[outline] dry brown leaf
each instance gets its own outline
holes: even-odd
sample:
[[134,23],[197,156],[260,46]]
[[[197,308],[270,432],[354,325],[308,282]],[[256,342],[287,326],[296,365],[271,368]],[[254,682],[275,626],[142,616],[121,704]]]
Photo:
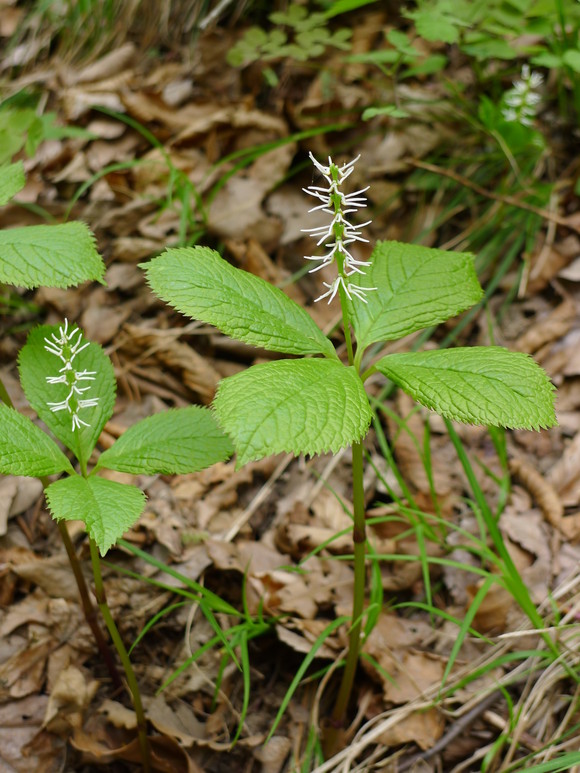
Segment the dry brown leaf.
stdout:
[[12,571],[20,577],[39,586],[48,595],[54,598],[63,598],[77,601],[78,597],[78,591],[66,553],[58,553],[46,558],[40,559],[35,556],[27,562],[22,561],[11,565]]
[[189,748],[201,740],[206,739],[206,726],[197,719],[190,706],[182,701],[177,701],[174,709],[168,705],[163,695],[159,695],[147,704],[147,718],[161,734],[177,741],[185,748]]
[[580,432],[578,432],[571,441],[566,445],[560,458],[548,473],[547,479],[552,487],[557,491],[560,498],[564,505],[577,506],[580,504]]
[[[548,283],[576,258],[580,251],[580,241],[577,235],[571,234],[565,238],[552,245],[540,245],[539,250],[530,258],[531,266],[529,280],[526,287],[527,296],[536,296],[546,287]],[[575,227],[572,222],[570,227]]]
[[271,475],[279,462],[279,457],[274,456],[245,465],[242,469],[236,470],[234,464],[228,463],[227,467],[222,467],[220,474],[223,478],[223,482],[216,484],[204,499],[192,503],[198,529],[207,530],[214,533],[218,532],[227,533],[232,522],[238,518],[241,513],[240,509],[231,508],[238,500],[238,487],[244,484],[252,483],[255,474],[267,477]]
[[292,744],[290,739],[279,735],[275,735],[270,738],[267,744],[256,749],[254,756],[262,764],[261,773],[281,773],[283,766],[290,751]]
[[87,680],[84,674],[77,667],[69,666],[60,675],[51,693],[42,726],[59,735],[67,735],[74,727],[81,728],[83,716],[100,686],[97,680]]
[[109,291],[104,288],[97,288],[91,294],[80,319],[80,324],[89,340],[102,344],[106,344],[117,336],[122,325],[129,318],[133,311],[131,303],[115,303],[114,298]]
[[0,37],[11,38],[17,30],[22,21],[22,18],[25,13],[25,9],[23,8],[6,7],[2,4],[0,16]]
[[142,237],[130,236],[122,237],[112,240],[112,254],[114,258],[120,261],[128,263],[138,263],[150,255],[161,251],[165,244],[161,241]]
[[[64,89],[60,96],[64,115],[71,122],[76,122],[96,106],[105,107],[112,111],[124,113],[125,109],[122,101],[116,89],[120,84],[102,84],[101,89],[90,90],[79,87],[72,87]],[[128,72],[119,79],[128,84],[133,74]]]
[[40,481],[34,478],[19,476],[13,476],[0,479],[0,536],[6,535],[8,519],[24,512],[37,502],[42,493],[42,485]]
[[510,459],[509,464],[509,470],[533,497],[541,509],[547,521],[555,528],[562,530],[563,505],[554,487],[534,466],[522,459]]
[[117,701],[106,699],[97,710],[102,714],[116,727],[128,730],[134,730],[137,726],[137,722],[135,712]]
[[[515,602],[513,597],[508,590],[496,583],[489,588],[486,595],[480,604],[474,617],[473,623],[473,627],[477,630],[483,633],[500,633],[505,630],[508,614]],[[472,601],[475,597],[483,580],[476,585],[467,585],[466,590]]]
[[124,345],[125,348],[135,347],[142,352],[140,359],[153,357],[166,367],[178,372],[188,388],[197,393],[205,404],[209,404],[213,399],[217,385],[221,377],[219,373],[213,368],[209,359],[200,355],[190,346],[177,340],[174,334],[170,331],[153,330],[149,328],[130,324],[125,324],[124,331],[129,337]]
[[[328,620],[305,620],[297,618],[276,625],[276,632],[279,640],[296,652],[307,654],[311,651],[315,641],[332,622]],[[323,659],[334,660],[342,646],[342,642],[336,642],[337,632],[330,636],[326,637],[325,641],[317,650],[317,657]]]
[[433,653],[420,651],[412,648],[403,651],[399,650],[394,654],[384,653],[377,658],[380,665],[391,676],[393,681],[383,680],[383,691],[385,700],[399,705],[413,700],[430,688],[440,685],[446,665],[447,659]]
[[395,724],[391,726],[377,737],[376,741],[388,747],[398,746],[405,743],[414,742],[423,750],[431,749],[442,735],[445,727],[445,719],[437,709],[430,709],[426,711],[417,712],[404,716]]
[[47,617],[48,603],[48,599],[44,596],[37,592],[33,592],[17,603],[12,604],[0,621],[0,637],[5,637],[12,633],[20,627],[29,623],[34,622],[46,625],[48,628],[49,622]]
[[[113,743],[118,739],[110,738],[110,745],[105,744],[101,739],[103,731],[96,735],[94,730],[87,732],[80,730],[75,730],[71,743],[78,751],[82,752],[87,761],[96,765],[104,765],[108,766],[118,760],[135,763],[141,763],[140,742],[136,739],[122,746],[113,747]],[[149,739],[151,751],[151,761],[153,769],[158,773],[202,773],[201,769],[177,742],[170,738],[163,736],[154,736]]]
[[134,44],[127,42],[101,58],[85,67],[75,72],[71,67],[67,74],[71,79],[70,84],[79,83],[85,83],[103,80],[114,76],[121,71],[127,70],[130,64],[133,60],[137,52]]
[[527,353],[533,353],[546,344],[561,338],[570,330],[577,318],[576,304],[570,299],[566,299],[547,316],[540,316],[515,343],[514,348]]
[[44,679],[46,661],[51,650],[55,645],[52,640],[46,638],[37,643],[32,643],[3,662],[0,666],[0,703],[5,702],[9,699],[20,698],[40,692]]
[[12,701],[4,705],[0,705],[0,769],[6,773],[30,773],[34,771],[52,773],[65,769],[64,750],[54,749],[54,753],[37,753],[31,746],[40,729],[48,701],[48,697],[44,695],[33,695],[17,701]]

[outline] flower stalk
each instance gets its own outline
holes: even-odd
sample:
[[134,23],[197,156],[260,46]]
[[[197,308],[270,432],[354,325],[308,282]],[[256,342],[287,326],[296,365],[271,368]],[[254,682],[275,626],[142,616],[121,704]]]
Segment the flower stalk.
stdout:
[[[370,262],[356,259],[350,251],[349,246],[356,242],[368,242],[362,237],[360,229],[370,224],[370,220],[358,226],[351,224],[347,217],[366,205],[366,199],[362,196],[369,186],[352,193],[343,193],[342,186],[354,169],[354,165],[360,156],[339,168],[329,156],[328,167],[323,166],[310,154],[311,160],[327,182],[328,187],[311,186],[303,191],[323,202],[309,211],[322,211],[332,216],[331,224],[305,230],[318,240],[317,247],[324,243],[329,252],[321,256],[306,256],[306,259],[319,262],[309,273],[313,273],[328,265],[336,264],[337,278],[331,283],[323,282],[326,290],[316,301],[329,297],[328,304],[338,295],[341,306],[344,332],[349,366],[360,367],[360,363],[354,352],[350,328],[349,307],[347,300],[368,303],[366,293],[377,289],[373,287],[363,287],[352,282],[351,277],[356,274],[365,274],[365,270],[371,266]],[[325,742],[326,751],[331,755],[336,751],[339,743],[340,729],[344,726],[360,653],[366,583],[366,531],[363,474],[363,448],[362,441],[352,445],[354,576],[353,605],[347,657],[341,683],[332,714],[330,727],[327,732]]]

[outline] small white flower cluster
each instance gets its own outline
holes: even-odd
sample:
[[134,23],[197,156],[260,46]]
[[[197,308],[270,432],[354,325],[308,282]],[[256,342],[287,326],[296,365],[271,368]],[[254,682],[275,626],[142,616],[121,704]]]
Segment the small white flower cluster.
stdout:
[[366,199],[362,195],[370,186],[355,192],[347,194],[342,192],[341,187],[353,170],[358,157],[341,167],[336,166],[329,157],[327,166],[322,166],[310,152],[310,159],[328,183],[328,187],[310,186],[302,190],[308,194],[320,200],[322,204],[313,207],[309,212],[320,210],[332,216],[332,221],[327,225],[303,230],[318,240],[317,247],[331,239],[325,246],[331,250],[323,256],[304,256],[308,260],[317,261],[321,263],[308,272],[313,273],[334,262],[337,264],[338,276],[332,283],[322,282],[328,290],[314,301],[329,297],[328,304],[332,301],[341,287],[351,301],[354,296],[366,303],[365,293],[376,288],[361,287],[351,282],[349,278],[354,273],[365,274],[360,266],[369,266],[370,262],[356,260],[347,247],[356,241],[369,242],[361,236],[360,229],[372,221],[368,221],[358,226],[354,225],[347,220],[346,216],[366,206]]
[[502,110],[502,114],[504,119],[509,122],[518,122],[523,125],[527,126],[531,126],[536,114],[538,104],[541,100],[541,96],[535,91],[540,87],[543,82],[543,78],[541,74],[537,72],[531,72],[529,67],[526,63],[522,68],[521,75],[521,79],[513,82],[513,88],[506,92],[504,99],[506,106]]
[[97,406],[99,398],[91,398],[81,399],[81,395],[90,389],[91,385],[82,387],[78,386],[79,382],[95,380],[96,372],[86,370],[76,371],[72,364],[76,356],[89,345],[89,342],[82,343],[82,333],[79,328],[73,327],[69,330],[67,318],[59,329],[59,335],[51,334],[51,338],[45,337],[45,350],[59,357],[63,364],[58,376],[47,376],[46,381],[50,384],[66,384],[69,388],[69,392],[66,398],[60,402],[48,402],[47,404],[52,412],[66,410],[72,416],[72,430],[85,426],[91,426],[77,415],[80,409]]

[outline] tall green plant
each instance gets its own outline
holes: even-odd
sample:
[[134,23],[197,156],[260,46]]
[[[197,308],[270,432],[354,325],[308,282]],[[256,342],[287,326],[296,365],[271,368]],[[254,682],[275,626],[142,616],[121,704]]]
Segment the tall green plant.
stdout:
[[231,265],[210,248],[171,249],[144,265],[149,284],[157,295],[184,314],[213,325],[235,339],[294,357],[256,365],[221,381],[213,407],[219,423],[233,441],[238,465],[276,453],[315,454],[352,446],[353,526],[355,581],[348,656],[333,714],[334,725],[344,722],[353,684],[363,629],[366,565],[363,472],[363,442],[373,416],[364,384],[371,375],[380,372],[424,405],[451,420],[532,430],[554,425],[553,388],[545,372],[528,356],[498,347],[477,347],[393,354],[382,357],[369,368],[363,368],[363,355],[370,345],[398,338],[443,321],[479,302],[482,293],[470,255],[392,242],[378,242],[367,262],[356,257],[354,244],[367,241],[348,216],[365,206],[364,189],[345,194],[345,181],[352,172],[356,160],[339,167],[330,159],[325,166],[311,157],[324,182],[305,190],[318,201],[314,209],[329,214],[330,224],[308,230],[327,253],[306,258],[316,263],[311,272],[334,265],[336,272],[333,282],[324,282],[324,291],[316,301],[340,302],[348,362],[341,361],[333,345],[304,310],[274,286]]

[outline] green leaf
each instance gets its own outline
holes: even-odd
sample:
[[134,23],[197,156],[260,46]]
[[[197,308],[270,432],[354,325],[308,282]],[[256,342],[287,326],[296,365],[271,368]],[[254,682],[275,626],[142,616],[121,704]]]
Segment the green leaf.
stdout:
[[448,60],[446,56],[442,54],[434,54],[429,56],[415,66],[405,69],[401,76],[407,78],[419,75],[426,75],[433,74],[442,70],[447,66]]
[[563,65],[563,60],[560,56],[549,51],[544,51],[530,58],[530,62],[533,64],[551,69],[557,69]]
[[102,555],[135,523],[143,511],[146,499],[144,493],[135,486],[123,484],[95,476],[86,479],[78,475],[73,475],[50,484],[45,491],[48,506],[55,520],[84,520],[88,534],[96,543]]
[[413,14],[416,30],[419,35],[426,40],[431,41],[443,42],[449,44],[455,44],[459,39],[459,32],[457,24],[445,16],[432,11],[434,9],[427,9],[423,12],[419,11]]
[[491,59],[511,60],[517,58],[518,53],[514,46],[503,39],[496,39],[488,37],[484,35],[475,35],[469,38],[474,42],[466,42],[461,47],[462,51],[480,61]]
[[72,465],[53,440],[27,417],[4,404],[0,404],[0,473],[4,475],[22,475],[34,477],[41,477],[66,471],[73,472]]
[[95,469],[104,467],[134,474],[153,474],[157,473],[172,474],[181,474],[201,470],[229,457],[233,451],[230,441],[220,430],[212,413],[207,409],[200,406],[191,406],[183,409],[174,409],[148,417],[130,428],[107,450],[100,456]]
[[569,49],[564,52],[562,58],[564,63],[572,69],[576,73],[580,72],[580,52],[576,49]]
[[324,12],[324,16],[328,19],[341,14],[347,13],[351,11],[377,2],[377,0],[334,0],[329,8]]
[[526,354],[512,352],[500,347],[472,347],[388,355],[378,361],[375,367],[420,403],[447,418],[467,423],[528,429],[538,429],[557,425],[554,410],[554,389],[545,371]]
[[368,304],[356,302],[350,304],[352,318],[359,346],[365,347],[374,342],[396,339],[423,328],[442,322],[477,303],[483,295],[473,264],[473,258],[470,254],[444,251],[416,245],[390,242],[378,242],[370,258],[371,266],[363,275],[357,275],[355,283],[365,287],[374,287],[378,289],[367,293]]
[[95,247],[94,236],[82,221],[55,225],[39,225],[8,229],[0,231],[0,282],[27,288],[42,286],[65,288],[90,280],[102,281],[105,269],[103,261]]
[[220,382],[214,404],[219,423],[232,439],[238,456],[237,463],[238,467],[249,461],[282,452],[311,455],[339,449],[358,441],[366,434],[371,418],[371,412],[361,379],[352,367],[346,367],[336,360],[310,359],[278,361],[256,365]]
[[100,402],[95,406],[81,409],[79,416],[83,421],[88,422],[90,426],[83,426],[73,431],[71,414],[64,410],[56,412],[51,411],[48,402],[56,403],[64,400],[68,394],[69,388],[67,384],[48,384],[46,378],[50,376],[58,376],[62,363],[58,357],[45,349],[45,338],[54,333],[58,335],[59,326],[40,326],[32,330],[19,356],[19,368],[22,387],[29,402],[38,415],[60,441],[76,455],[77,459],[87,462],[102,430],[112,414],[115,400],[116,384],[113,367],[110,360],[98,344],[92,342],[75,357],[74,366],[77,371],[86,370],[96,372],[95,380],[86,382],[91,388],[83,397],[98,397]]
[[146,272],[149,285],[159,297],[186,315],[213,325],[229,336],[252,345],[275,351],[297,354],[323,353],[328,356],[337,356],[333,346],[305,310],[279,290],[260,278],[232,266],[213,250],[203,247],[167,249],[161,256],[141,266]]
[[15,163],[0,167],[0,206],[4,205],[24,187],[25,183],[25,176],[22,161]]

